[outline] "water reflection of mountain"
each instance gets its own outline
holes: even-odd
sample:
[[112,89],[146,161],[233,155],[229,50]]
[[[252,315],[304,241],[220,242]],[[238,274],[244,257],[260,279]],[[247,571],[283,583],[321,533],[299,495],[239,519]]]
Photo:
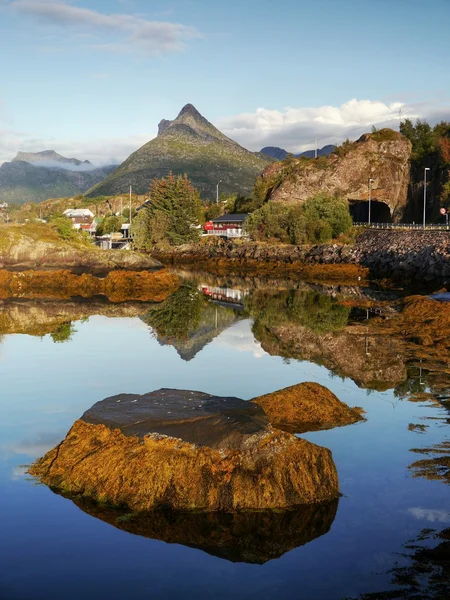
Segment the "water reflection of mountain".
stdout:
[[231,296],[230,307],[224,304],[224,294],[222,293],[220,302],[211,302],[203,289],[188,284],[180,288],[164,302],[151,308],[142,319],[147,325],[151,326],[159,343],[163,345],[173,345],[182,359],[188,361],[192,359],[208,344],[223,331],[231,326],[242,318],[242,313],[237,306],[237,298]]
[[263,511],[228,513],[214,512],[177,512],[162,510],[144,513],[128,513],[81,498],[70,498],[80,509],[92,516],[129,533],[170,543],[174,543],[198,549],[228,561],[262,564],[270,560],[278,558],[292,549],[304,545],[328,532],[336,515],[338,501],[303,506],[291,511]]

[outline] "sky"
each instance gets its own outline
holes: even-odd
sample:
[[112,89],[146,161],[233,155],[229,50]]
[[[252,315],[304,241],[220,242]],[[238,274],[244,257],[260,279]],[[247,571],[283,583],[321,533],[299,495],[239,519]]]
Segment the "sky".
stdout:
[[450,17],[450,0],[300,0],[165,0],[0,0],[0,162],[11,160],[18,151],[52,150],[100,165],[119,162],[156,135],[160,119],[174,119],[184,104],[191,103],[224,133],[252,151],[271,144],[296,152],[320,146],[357,138],[374,125],[398,128],[400,118],[423,118],[433,122],[450,118],[450,80],[449,76],[450,40],[447,30]]

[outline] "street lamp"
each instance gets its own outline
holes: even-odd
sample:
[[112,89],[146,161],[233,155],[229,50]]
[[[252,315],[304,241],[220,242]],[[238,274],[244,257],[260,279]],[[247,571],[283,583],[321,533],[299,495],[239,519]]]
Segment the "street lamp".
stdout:
[[219,199],[219,185],[222,181],[223,180],[219,180],[218,184],[217,182],[216,191],[216,202],[218,205]]
[[372,184],[374,183],[374,179],[370,178],[369,177],[368,184],[368,223],[370,226],[371,222],[371,196]]
[[423,215],[423,227],[425,230],[426,222],[426,205],[427,177],[427,171],[430,171],[430,168],[426,167],[424,169],[424,196]]

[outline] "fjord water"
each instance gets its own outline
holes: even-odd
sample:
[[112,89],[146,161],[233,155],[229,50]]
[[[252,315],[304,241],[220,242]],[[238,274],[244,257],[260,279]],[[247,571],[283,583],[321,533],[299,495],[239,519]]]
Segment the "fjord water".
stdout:
[[[428,557],[425,570],[410,543],[435,548],[450,526],[450,493],[441,469],[432,477],[414,477],[408,466],[424,456],[411,450],[430,449],[449,440],[445,398],[448,378],[444,368],[431,370],[426,362],[394,352],[391,339],[376,340],[367,333],[344,340],[347,325],[374,315],[349,309],[336,301],[341,296],[377,298],[383,291],[310,286],[297,282],[224,281],[198,275],[161,306],[134,304],[115,309],[113,318],[106,302],[67,303],[6,301],[0,308],[1,323],[8,323],[0,342],[0,479],[1,483],[0,592],[1,599],[150,598],[279,598],[322,599],[359,598],[366,594],[399,590],[397,597],[443,598],[448,590],[448,567]],[[126,514],[119,517],[91,506],[81,506],[37,483],[25,473],[28,465],[62,440],[74,421],[97,401],[122,392],[143,393],[163,387],[182,388],[247,399],[304,381],[316,381],[330,388],[344,403],[365,408],[366,422],[303,436],[331,449],[338,470],[342,495],[337,506],[325,507],[320,514],[296,515],[231,522],[191,518],[176,523],[168,521],[155,538],[153,523],[128,525]],[[224,531],[228,526],[237,548],[205,542],[204,531]],[[305,518],[310,520],[306,534],[295,536]],[[265,527],[274,534],[273,546],[267,538]],[[68,320],[61,323],[60,314],[72,315]],[[241,540],[247,551],[239,550]]]

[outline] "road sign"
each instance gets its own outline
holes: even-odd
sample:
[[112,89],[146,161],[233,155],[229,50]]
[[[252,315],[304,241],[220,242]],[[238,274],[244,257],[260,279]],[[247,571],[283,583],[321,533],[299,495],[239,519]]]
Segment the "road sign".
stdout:
[[443,207],[440,210],[440,214],[445,215],[447,214],[447,209]]

